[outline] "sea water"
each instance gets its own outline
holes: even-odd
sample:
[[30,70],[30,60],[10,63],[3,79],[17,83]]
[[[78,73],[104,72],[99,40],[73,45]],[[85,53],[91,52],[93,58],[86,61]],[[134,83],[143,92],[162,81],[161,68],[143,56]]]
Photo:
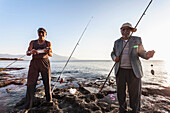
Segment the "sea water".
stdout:
[[[95,81],[99,79],[101,80],[105,80],[105,79],[110,71],[110,70],[114,64],[114,62],[110,60],[79,60],[75,61],[70,61],[64,71],[61,77],[65,79],[72,77],[77,79],[80,81]],[[170,87],[170,72],[167,62],[160,60],[142,60],[142,63],[144,75],[142,79],[143,83],[142,87],[151,87],[162,88],[162,86],[169,87]],[[25,84],[20,86],[16,85],[11,85],[3,87],[0,88],[0,112],[8,111],[14,107],[16,103],[22,99],[24,96],[25,98],[26,88]],[[15,67],[22,68],[20,67],[26,68],[21,70],[5,71],[10,74],[11,74],[16,77],[23,77],[27,78],[27,74],[29,67],[29,65],[30,61],[17,61],[17,62],[11,65],[10,67]],[[63,68],[66,63],[66,61],[51,61],[51,73],[52,79],[56,78],[60,75]],[[14,61],[0,61],[0,68],[4,68]],[[151,69],[153,69],[155,73],[154,74],[153,76],[151,73]],[[114,70],[111,74],[111,77],[115,77],[114,72]],[[10,93],[7,93],[6,89],[10,89]],[[54,84],[55,80],[52,80],[52,84]]]

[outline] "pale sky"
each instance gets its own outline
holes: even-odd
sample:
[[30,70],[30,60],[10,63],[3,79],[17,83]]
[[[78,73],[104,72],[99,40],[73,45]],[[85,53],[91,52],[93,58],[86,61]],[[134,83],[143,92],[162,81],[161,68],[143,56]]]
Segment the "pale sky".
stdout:
[[[86,25],[92,16],[94,17],[86,31],[79,45],[72,56],[79,59],[90,60],[88,59],[97,60],[101,59],[104,60],[111,60],[110,54],[112,50],[113,46],[115,40],[121,37],[120,31],[120,27],[124,22],[130,22],[134,27],[148,4],[151,0],[0,0],[0,28],[1,34],[0,38],[1,42],[0,47],[0,54],[25,54],[31,40],[34,40],[38,38],[37,33],[37,29],[40,27],[44,27],[47,31],[47,36],[46,40],[51,41],[52,45],[53,52],[59,55],[65,56],[69,56],[81,35]],[[170,25],[170,0],[154,0],[136,29],[139,29],[133,35],[142,37],[143,44],[146,50],[150,50],[154,49],[156,51],[155,55],[153,59],[160,59],[166,60],[170,58],[169,48],[170,42],[170,38],[169,36],[170,30],[168,29]]]

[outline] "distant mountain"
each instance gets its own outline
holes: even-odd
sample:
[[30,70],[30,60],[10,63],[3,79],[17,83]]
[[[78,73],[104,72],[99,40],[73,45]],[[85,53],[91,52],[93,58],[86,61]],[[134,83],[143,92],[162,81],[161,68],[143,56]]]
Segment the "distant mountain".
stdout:
[[[68,57],[66,56],[56,55],[58,54],[53,53],[53,55],[50,59],[51,61],[55,61],[68,60]],[[76,58],[72,57],[71,60],[79,60]]]
[[[0,54],[0,58],[19,58],[23,56],[25,56],[21,59],[26,60],[31,60],[32,56],[28,56],[24,55],[26,56],[22,55],[18,55],[4,54]],[[58,54],[53,53],[53,56],[51,57],[50,58],[51,61],[59,61],[68,60],[68,57],[66,56],[56,55]],[[77,59],[73,57],[72,56],[71,60],[79,60]]]

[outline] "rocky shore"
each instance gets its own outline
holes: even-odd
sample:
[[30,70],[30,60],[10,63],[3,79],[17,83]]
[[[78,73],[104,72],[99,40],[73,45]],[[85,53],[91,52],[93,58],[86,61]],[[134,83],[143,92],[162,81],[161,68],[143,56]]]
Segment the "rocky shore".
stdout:
[[[43,86],[38,87],[36,90],[35,97],[33,103],[33,108],[28,111],[30,113],[117,113],[118,111],[118,103],[116,93],[116,86],[113,84],[109,86],[108,85],[103,89],[102,93],[98,93],[101,82],[89,82],[87,83],[78,81],[78,80],[72,78],[61,84],[58,83],[56,88],[53,93],[53,105],[50,105],[46,103],[45,99],[45,95]],[[146,88],[142,88],[141,105],[141,113],[166,113],[170,112],[170,87],[163,87],[160,89]],[[25,98],[24,98],[19,102],[17,103],[15,107],[10,113],[21,113],[25,111],[23,108]],[[75,94],[71,94],[70,91],[71,87],[72,88],[77,90]],[[131,108],[127,108],[128,112],[130,112]],[[127,101],[129,101],[128,98]]]
[[[14,75],[10,74],[9,75],[7,71],[18,70],[25,69],[23,68],[0,68],[0,88],[5,86],[13,84],[18,85],[23,85],[25,82],[26,81],[25,78],[21,77],[17,77]],[[5,71],[7,72],[4,72]]]
[[[30,113],[54,113],[52,112],[59,113],[108,113],[112,112],[113,113],[117,113],[118,111],[118,103],[116,91],[116,85],[112,84],[106,84],[106,85],[103,90],[102,93],[98,93],[101,86],[103,82],[101,78],[97,78],[96,77],[97,81],[84,82],[80,81],[75,78],[69,78],[63,83],[57,83],[57,86],[54,91],[52,95],[53,95],[53,105],[48,105],[50,104],[46,103],[45,96],[44,88],[41,83],[41,78],[37,83],[38,87],[37,87],[33,104],[33,108],[28,111]],[[165,87],[158,84],[148,83],[144,83],[143,82],[144,86],[149,85],[150,87],[142,87],[141,106],[141,113],[166,113],[170,112],[170,87]],[[16,70],[25,69],[23,68],[9,68],[4,71],[4,69],[0,69],[3,70],[0,74],[0,88],[2,88],[12,84],[17,85],[24,85],[25,87],[25,76],[23,77],[16,77],[16,76],[12,74],[8,74],[9,71]],[[13,113],[21,113],[25,112],[24,105],[23,107],[25,98],[21,98],[21,100],[17,103],[16,103],[15,107],[9,110],[8,112]],[[9,94],[13,92],[10,88],[6,88],[6,92]],[[75,90],[76,88],[76,93],[71,95],[70,90],[71,88]],[[52,81],[52,87],[53,86],[54,86],[55,81]],[[128,107],[127,110],[129,112],[132,110]],[[53,80],[57,79],[54,77],[52,77],[52,80]],[[127,98],[127,101],[129,101],[129,98]]]

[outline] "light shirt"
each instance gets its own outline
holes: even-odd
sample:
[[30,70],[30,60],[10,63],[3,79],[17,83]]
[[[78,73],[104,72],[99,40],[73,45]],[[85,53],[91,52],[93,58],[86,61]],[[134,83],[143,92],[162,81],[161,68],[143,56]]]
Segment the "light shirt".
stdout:
[[129,41],[127,44],[125,43],[129,40],[123,40],[123,48],[125,45],[126,44],[126,46],[123,51],[122,54],[121,58],[120,67],[126,69],[132,69],[132,68],[129,55]]

